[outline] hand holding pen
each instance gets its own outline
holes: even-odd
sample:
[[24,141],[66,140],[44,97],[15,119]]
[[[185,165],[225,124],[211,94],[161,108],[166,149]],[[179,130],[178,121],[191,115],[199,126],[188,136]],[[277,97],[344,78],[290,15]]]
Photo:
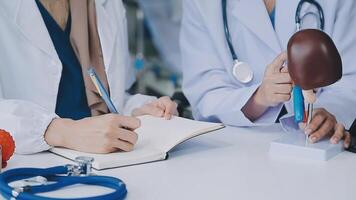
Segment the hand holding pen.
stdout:
[[[174,115],[178,116],[177,105],[177,104],[168,97],[166,96],[165,96],[146,104],[141,107],[137,108],[132,111],[132,116],[150,115],[158,117],[163,117],[166,119],[170,119]],[[100,95],[106,104],[109,109],[111,113],[119,114],[122,115],[115,107],[108,94],[93,68],[89,68],[88,72],[90,76]]]
[[304,131],[309,142],[314,143],[326,137],[329,137],[332,144],[337,144],[340,140],[344,139],[344,147],[347,148],[350,143],[351,137],[349,133],[345,131],[344,125],[337,122],[336,117],[329,112],[325,108],[320,108],[314,109],[313,106],[317,99],[316,96],[316,92],[313,90],[303,90],[303,94],[305,101],[308,105],[307,113],[305,114],[306,118],[303,123],[300,124],[300,126]]
[[96,75],[94,69],[90,75],[99,93],[107,104],[112,113],[99,116],[85,118],[80,120],[74,120],[61,118],[55,119],[51,122],[45,133],[45,140],[49,145],[57,147],[63,147],[83,152],[104,154],[120,150],[125,151],[132,151],[137,141],[138,137],[134,130],[140,127],[140,120],[134,117],[123,116],[116,113],[119,113],[114,106],[111,101],[108,94],[105,90],[100,81]]

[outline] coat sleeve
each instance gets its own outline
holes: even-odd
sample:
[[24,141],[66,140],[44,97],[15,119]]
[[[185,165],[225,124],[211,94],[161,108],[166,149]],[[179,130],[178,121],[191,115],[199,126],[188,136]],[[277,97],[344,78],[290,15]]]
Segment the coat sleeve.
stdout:
[[126,94],[126,99],[123,114],[127,116],[131,116],[132,115],[132,111],[136,108],[138,108],[144,105],[157,99],[156,97],[152,96],[145,95],[139,94],[131,95],[127,93]]
[[346,128],[349,128],[356,117],[356,88],[355,84],[356,78],[356,64],[355,60],[356,50],[356,29],[351,27],[356,27],[356,1],[350,1],[346,0],[344,1],[340,1],[336,9],[335,21],[332,28],[331,36],[337,47],[341,55],[343,67],[343,75],[341,80],[330,86],[322,89],[322,91],[319,96],[315,107],[323,107],[331,113],[334,114],[338,121],[344,124]]
[[203,18],[196,1],[192,0],[185,0],[183,3],[183,12],[182,27],[180,37],[180,44],[182,55],[183,83],[183,90],[189,101],[193,110],[194,117],[199,120],[221,122],[227,125],[236,126],[253,126],[268,125],[274,123],[282,106],[277,106],[268,110],[264,115],[254,122],[250,121],[241,110],[259,86],[261,84],[256,84],[248,86],[242,86],[234,82],[227,71],[213,44],[214,42],[205,26]]
[[52,147],[45,142],[44,135],[48,126],[53,119],[57,117],[55,113],[48,112],[40,106],[30,102],[18,100],[10,99],[4,99],[1,90],[1,84],[0,87],[0,128],[10,132],[15,141],[15,152],[21,154],[28,154],[35,153],[47,150]]

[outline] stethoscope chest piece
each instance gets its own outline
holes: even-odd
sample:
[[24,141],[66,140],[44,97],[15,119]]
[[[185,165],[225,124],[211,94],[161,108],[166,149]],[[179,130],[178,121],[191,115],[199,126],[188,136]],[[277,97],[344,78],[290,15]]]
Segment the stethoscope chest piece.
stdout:
[[233,67],[232,72],[235,79],[242,83],[246,84],[252,81],[253,77],[253,72],[251,68],[247,63],[243,62],[241,62],[235,61]]

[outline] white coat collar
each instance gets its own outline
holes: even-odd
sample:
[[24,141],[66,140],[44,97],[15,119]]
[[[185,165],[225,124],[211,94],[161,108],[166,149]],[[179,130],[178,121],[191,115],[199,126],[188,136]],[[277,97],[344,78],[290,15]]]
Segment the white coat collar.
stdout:
[[[273,28],[269,15],[264,4],[262,0],[238,0],[234,6],[234,11],[232,14],[236,16],[240,21],[242,23],[252,32],[265,43],[274,51],[277,53],[280,53],[282,49],[276,33]],[[230,6],[233,1],[229,1],[228,4],[228,7],[230,2]]]
[[51,57],[59,63],[59,59],[45,24],[35,2],[36,1],[19,0],[17,11],[15,15],[15,21],[19,28],[22,34],[35,46],[42,50],[43,52]]
[[[104,58],[104,64],[107,71],[111,61],[114,51],[115,45],[117,45],[117,40],[116,40],[118,32],[118,27],[123,27],[118,23],[123,23],[123,20],[121,20],[124,16],[125,13],[120,11],[114,10],[113,9],[112,12],[107,11],[114,8],[110,8],[110,6],[106,6],[106,0],[98,0],[94,2],[96,2],[97,20],[98,30],[102,49]],[[122,15],[119,19],[119,21],[118,21],[114,19],[118,19],[115,15]],[[124,8],[122,8],[122,11],[124,11]]]
[[[31,43],[59,63],[60,61],[57,54],[47,29],[40,13],[34,0],[13,0],[9,1],[2,1],[1,3],[7,16],[15,21],[24,37],[28,39]],[[118,25],[114,23],[116,23],[115,16],[109,16],[106,10],[111,8],[105,7],[106,0],[96,0],[97,10],[97,16],[99,33],[103,51],[104,57],[105,66],[108,67],[111,60],[115,43],[115,38],[117,33],[117,29]]]
[[[285,49],[290,38],[296,31],[295,15],[296,13],[297,6],[300,0],[278,0],[280,1],[276,1],[275,23],[275,30],[281,43],[283,48]],[[305,4],[307,5],[303,5],[303,10],[302,8],[301,14],[305,13],[306,11],[310,9],[311,5],[307,3]]]
[[[288,42],[291,36],[295,33],[296,29],[295,18],[295,14],[296,10],[299,0],[287,0],[283,1],[276,1],[275,24],[275,29],[279,37],[281,44],[283,44],[284,49],[286,49],[287,45]],[[285,17],[280,17],[283,16]]]
[[[295,18],[296,9],[298,4],[300,0],[282,0],[276,1],[275,24],[275,30],[274,30],[268,13],[264,4],[263,0],[238,0],[236,4],[236,12],[233,13],[246,27],[270,47],[275,53],[279,53],[284,50],[289,39],[292,34],[296,31]],[[301,14],[310,8],[310,4],[306,3],[303,7]],[[281,39],[280,36],[285,36]]]

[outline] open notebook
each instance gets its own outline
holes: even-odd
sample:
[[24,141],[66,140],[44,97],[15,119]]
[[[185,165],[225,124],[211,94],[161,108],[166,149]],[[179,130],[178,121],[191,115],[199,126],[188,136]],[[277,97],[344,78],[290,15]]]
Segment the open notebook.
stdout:
[[140,116],[141,123],[141,127],[135,131],[139,137],[138,141],[133,151],[129,152],[118,152],[107,154],[90,154],[62,148],[51,148],[51,152],[69,159],[73,160],[78,156],[86,156],[93,157],[94,159],[93,167],[98,170],[126,166],[162,160],[166,159],[168,152],[177,145],[196,136],[220,129],[224,127],[222,124],[195,121],[178,117],[174,117],[170,120],[166,120],[162,118],[158,118],[150,116]]

